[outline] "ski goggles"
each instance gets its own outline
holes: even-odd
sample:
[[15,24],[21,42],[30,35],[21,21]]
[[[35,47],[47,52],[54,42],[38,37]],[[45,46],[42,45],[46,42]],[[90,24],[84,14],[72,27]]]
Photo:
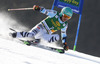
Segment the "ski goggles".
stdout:
[[71,17],[66,15],[66,14],[61,15],[65,18],[66,18],[70,19]]

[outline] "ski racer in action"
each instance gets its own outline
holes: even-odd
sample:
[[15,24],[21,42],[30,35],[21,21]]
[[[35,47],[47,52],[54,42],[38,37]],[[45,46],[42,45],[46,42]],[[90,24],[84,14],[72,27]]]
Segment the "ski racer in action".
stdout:
[[[21,32],[15,32],[11,33],[11,35],[13,38],[17,38],[30,37],[35,37],[35,39],[41,39],[41,35],[42,37],[42,38],[50,43],[51,42],[55,42],[59,40],[60,39],[58,34],[52,34],[55,32],[59,30],[61,30],[61,37],[64,50],[68,50],[69,48],[67,44],[66,37],[67,39],[66,31],[68,27],[68,22],[67,21],[72,18],[73,13],[72,9],[68,7],[64,7],[59,14],[58,12],[54,10],[46,9],[45,8],[40,6],[34,5],[33,8],[34,11],[39,11],[41,13],[48,15],[48,17],[47,17],[34,27],[28,32],[23,32],[25,31]],[[38,35],[39,34],[39,36],[35,36]],[[28,44],[27,42],[26,44]]]

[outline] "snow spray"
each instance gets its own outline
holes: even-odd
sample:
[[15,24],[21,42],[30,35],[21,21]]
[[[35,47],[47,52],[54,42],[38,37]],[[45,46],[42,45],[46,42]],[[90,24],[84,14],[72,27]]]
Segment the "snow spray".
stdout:
[[3,38],[8,38],[9,36],[9,32],[10,32],[9,28],[14,28],[15,29],[16,28],[25,29],[23,30],[27,29],[29,29],[17,23],[18,20],[15,18],[13,17],[15,16],[10,16],[12,15],[6,12],[0,12],[0,37]]

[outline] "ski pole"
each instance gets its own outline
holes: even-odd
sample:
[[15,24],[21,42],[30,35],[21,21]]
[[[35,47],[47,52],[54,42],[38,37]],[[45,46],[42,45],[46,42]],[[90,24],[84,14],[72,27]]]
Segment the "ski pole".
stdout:
[[21,10],[33,10],[33,8],[18,8],[16,9],[8,9],[8,11],[12,11]]

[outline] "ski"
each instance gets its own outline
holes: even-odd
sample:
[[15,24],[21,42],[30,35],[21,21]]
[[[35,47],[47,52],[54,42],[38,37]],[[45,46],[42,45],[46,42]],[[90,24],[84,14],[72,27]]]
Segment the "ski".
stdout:
[[[23,43],[21,44],[25,44],[29,46],[33,46],[44,49],[56,52],[61,53],[65,53],[65,50],[64,49],[60,49],[52,47],[42,45],[38,44],[37,45],[31,42],[32,41],[27,41],[19,39],[17,39]],[[12,31],[17,32],[15,29],[12,28],[8,28]],[[34,41],[34,40],[33,39],[33,41]]]
[[[39,44],[35,44],[31,42],[31,43],[27,45],[29,46],[33,46],[44,49],[56,52],[61,53],[65,53],[64,49],[60,49],[56,48],[43,45]],[[21,40],[19,39],[22,43],[23,41],[23,44],[30,42],[30,41]]]

